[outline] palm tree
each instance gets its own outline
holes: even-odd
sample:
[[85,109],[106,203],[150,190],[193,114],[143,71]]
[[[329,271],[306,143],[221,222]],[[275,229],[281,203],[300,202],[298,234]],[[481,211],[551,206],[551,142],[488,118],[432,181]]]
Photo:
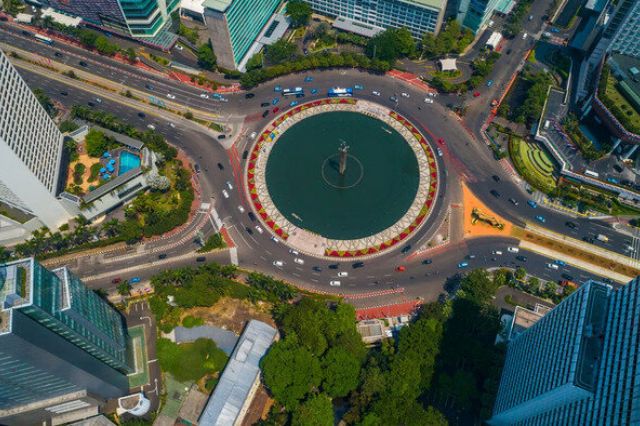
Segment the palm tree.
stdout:
[[119,234],[119,232],[120,222],[115,218],[105,222],[102,226],[102,230],[107,237],[113,237]]

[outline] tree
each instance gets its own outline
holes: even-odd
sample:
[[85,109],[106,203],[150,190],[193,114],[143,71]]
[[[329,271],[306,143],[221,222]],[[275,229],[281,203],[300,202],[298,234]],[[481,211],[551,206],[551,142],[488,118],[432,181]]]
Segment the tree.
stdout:
[[323,394],[319,394],[311,397],[297,407],[293,413],[291,425],[294,426],[332,426],[334,423],[334,419],[332,403],[330,398]]
[[214,70],[216,66],[217,60],[210,42],[209,40],[208,42],[201,45],[198,49],[197,56],[198,60],[198,64],[203,68],[207,70]]
[[289,17],[291,21],[291,25],[295,28],[304,26],[308,24],[312,13],[312,9],[310,4],[302,0],[290,0],[287,4],[286,13]]
[[108,150],[110,146],[110,142],[108,138],[103,133],[96,129],[90,129],[85,138],[85,144],[88,155],[94,157],[98,157],[102,156],[104,152]]
[[50,117],[54,117],[57,113],[57,110],[54,105],[49,96],[45,94],[43,90],[39,88],[34,88],[33,92],[36,97],[38,101],[49,115]]
[[136,59],[136,50],[131,47],[130,47],[125,50],[125,54],[126,54],[128,60],[133,63]]
[[119,48],[115,43],[111,43],[107,37],[101,35],[96,38],[95,43],[95,47],[98,52],[102,54],[111,56],[118,52]]
[[415,56],[416,46],[410,32],[405,28],[396,29],[390,28],[380,33],[369,40],[366,49],[367,54],[370,58],[383,60],[392,63],[400,57]]
[[248,61],[246,65],[246,70],[249,71],[256,69],[262,68],[263,64],[263,56],[262,52],[257,52],[259,53],[254,54]]
[[515,273],[514,275],[516,279],[521,280],[522,280],[525,278],[526,274],[526,270],[522,267],[518,267],[517,269],[516,267]]
[[154,190],[161,191],[165,191],[169,189],[171,185],[170,184],[170,180],[165,176],[160,175],[157,173],[152,173],[147,178],[150,188]]
[[355,356],[339,346],[328,350],[322,360],[323,372],[324,377],[322,385],[323,390],[332,397],[344,397],[357,387],[361,367],[360,362]]
[[7,262],[11,257],[11,253],[9,250],[2,246],[0,246],[0,264],[3,263]]
[[272,64],[279,64],[294,59],[296,51],[296,45],[287,41],[283,39],[281,39],[271,45],[266,47],[266,57],[268,61]]
[[119,294],[123,296],[126,296],[130,295],[131,286],[128,280],[124,280],[117,286],[117,290]]
[[[74,131],[78,129],[79,125],[74,122],[70,120],[65,120],[60,123],[59,128],[60,132],[65,133]],[[75,147],[75,140],[73,143]]]

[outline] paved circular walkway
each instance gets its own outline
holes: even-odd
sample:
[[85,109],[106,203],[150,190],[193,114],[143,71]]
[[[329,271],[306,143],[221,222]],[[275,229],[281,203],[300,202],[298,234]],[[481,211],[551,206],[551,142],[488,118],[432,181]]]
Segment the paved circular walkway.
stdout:
[[[330,98],[305,103],[282,114],[264,128],[252,149],[246,168],[246,190],[255,210],[267,228],[284,240],[293,248],[308,255],[320,257],[343,258],[368,257],[375,256],[405,240],[424,223],[432,209],[438,190],[438,169],[434,154],[425,137],[407,120],[395,112],[375,103],[351,98]],[[330,111],[349,111],[364,114],[382,121],[402,135],[416,155],[420,173],[418,190],[415,199],[404,216],[393,225],[382,231],[364,238],[349,240],[328,239],[295,226],[281,214],[269,196],[265,175],[268,158],[272,148],[282,134],[293,125],[308,117]]]

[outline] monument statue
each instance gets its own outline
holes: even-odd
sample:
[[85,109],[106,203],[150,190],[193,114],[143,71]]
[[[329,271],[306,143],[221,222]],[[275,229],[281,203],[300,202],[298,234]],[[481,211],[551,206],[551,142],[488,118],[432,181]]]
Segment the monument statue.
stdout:
[[340,155],[339,166],[339,171],[340,175],[344,175],[345,171],[346,171],[347,161],[348,151],[349,147],[350,146],[346,145],[345,141],[342,141],[340,146],[338,150]]

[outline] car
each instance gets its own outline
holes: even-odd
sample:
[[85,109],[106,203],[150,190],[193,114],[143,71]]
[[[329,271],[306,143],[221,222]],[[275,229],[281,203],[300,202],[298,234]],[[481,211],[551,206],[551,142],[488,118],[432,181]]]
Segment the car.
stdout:
[[304,263],[304,260],[300,258],[294,258],[294,263],[301,265],[305,264]]
[[168,123],[171,128],[175,128],[177,126],[172,122],[170,122]]
[[261,234],[264,232],[262,228],[258,225],[256,225],[255,228],[258,233]]
[[276,107],[272,109],[272,111],[274,114],[278,112],[279,111],[279,107]]
[[217,138],[218,140],[222,140],[226,139],[226,135],[222,134],[218,135]]
[[474,93],[473,91],[473,95],[474,97],[478,97],[480,96],[480,92],[476,91]]
[[456,266],[461,269],[464,268],[465,268],[469,265],[468,262],[464,261],[462,262],[461,262]]
[[262,115],[263,118],[267,117],[268,113],[269,115],[269,110],[265,110]]
[[405,254],[411,250],[411,245],[408,245],[404,247],[401,251],[402,254]]
[[249,213],[248,211],[248,216],[251,221],[256,221],[256,217],[254,213],[250,211]]
[[255,96],[255,94],[251,93],[247,93],[246,95],[245,93],[245,98],[248,99],[254,98]]
[[223,196],[228,199],[229,198],[229,194],[224,188],[222,191]]
[[573,222],[569,221],[568,220],[565,224],[565,226],[566,226],[571,229],[575,229],[577,228],[577,224]]
[[245,211],[244,207],[242,205],[238,205],[238,207],[237,207],[240,212],[240,213],[244,213]]
[[313,268],[312,266],[312,270],[316,272],[321,272],[322,270],[322,268],[318,266],[314,266]]
[[193,166],[194,172],[197,174],[199,174],[201,170],[200,166],[196,163]]
[[304,82],[311,82],[313,81],[313,77],[309,76],[308,76],[304,78]]
[[555,27],[553,27],[549,30],[553,33],[559,33],[560,31],[561,30]]
[[143,118],[147,117],[146,116],[143,112],[139,112],[137,113],[138,117]]
[[246,232],[251,235],[253,234],[253,230],[249,227],[245,227]]
[[167,254],[163,253],[163,254],[158,255],[158,259],[163,259],[167,258]]
[[251,138],[249,139],[254,139],[257,135],[257,131],[256,133],[255,131],[251,133],[249,137]]
[[424,101],[424,103],[431,104],[435,103],[434,102],[433,99],[429,98],[425,98]]
[[566,266],[566,262],[565,262],[561,260],[557,259],[553,261],[553,263],[559,266]]
[[545,223],[546,222],[546,218],[545,217],[540,215],[536,215],[535,218],[537,220],[542,223]]
[[496,182],[500,182],[501,179],[500,178],[498,175],[492,175],[492,179]]
[[364,90],[364,86],[360,84],[355,84],[354,87],[355,90]]
[[220,170],[224,170],[224,168],[223,164],[218,162],[217,165],[217,166],[219,169]]
[[347,277],[349,275],[347,271],[340,271],[342,272],[338,272],[337,276],[340,277]]
[[282,267],[284,266],[284,262],[281,260],[275,260],[274,262],[273,260],[273,265],[277,267]]
[[271,105],[275,105],[274,106],[278,104],[280,99],[278,98],[280,97],[275,97],[277,98],[273,98],[271,103],[273,104]]
[[80,61],[79,64],[80,66],[84,67],[88,67],[88,64],[84,61]]
[[476,258],[476,255],[474,254],[470,254],[466,256],[466,260],[467,259],[471,260]]
[[331,264],[327,267],[329,267],[329,269],[337,269],[339,268],[339,264]]
[[432,259],[425,259],[427,260],[423,260],[421,263],[424,265],[427,265],[432,264],[433,260],[432,262]]
[[494,196],[496,198],[500,198],[501,196],[501,195],[497,190],[493,189],[490,192],[490,194]]
[[95,103],[91,101],[90,101],[86,103],[89,105],[87,106],[94,107],[95,105]]
[[532,200],[528,200],[527,203],[530,207],[535,209],[536,207],[537,209],[538,205],[536,201]]
[[493,249],[492,254],[497,255],[503,255],[503,252],[499,250],[494,250]]
[[168,98],[173,100],[175,99],[175,95],[174,95],[170,93],[169,93],[165,96]]
[[377,96],[381,96],[381,93],[378,91],[372,91],[372,93],[371,91],[372,95]]
[[297,250],[293,249],[289,249],[289,253],[295,256],[299,256],[299,252]]
[[182,51],[184,49],[182,45],[178,44],[176,44],[175,47],[177,50]]
[[531,21],[533,20],[534,16],[533,15],[529,15],[528,20]]
[[508,252],[513,253],[519,253],[519,251],[520,251],[518,247],[511,246],[510,245],[507,249]]
[[438,138],[437,142],[440,144],[445,144],[445,140],[442,138]]
[[145,84],[145,88],[149,90],[154,90],[154,86],[150,84],[146,83],[148,84]]
[[221,100],[223,96],[221,94],[217,93],[214,93],[210,96],[214,99],[217,100]]
[[523,262],[526,262],[527,261],[527,257],[522,255],[518,255],[517,257],[516,255],[516,260]]
[[61,52],[56,52],[53,54],[57,57],[61,57],[63,56]]
[[607,177],[607,182],[614,184],[619,184],[619,180],[617,178],[611,177]]
[[318,89],[313,88],[313,90],[312,88],[310,92],[312,96],[313,95],[314,95],[318,93]]
[[116,284],[121,282],[122,280],[122,278],[117,277],[119,278],[114,278],[112,281],[113,284]]
[[554,270],[558,270],[559,268],[560,267],[556,264],[552,263],[548,263],[546,264],[547,268]]
[[270,103],[268,102],[264,102],[259,105],[264,108],[265,107],[269,107],[270,105]]
[[129,280],[129,281],[131,284],[138,283],[142,280],[141,279],[140,277],[134,277]]
[[519,204],[519,202],[513,198],[510,198],[507,200],[515,206],[518,206]]
[[588,243],[593,244],[595,243],[595,238],[589,236],[585,236],[581,239],[584,241]]
[[364,262],[356,262],[352,264],[352,268],[354,268],[355,269],[364,267]]
[[506,52],[507,55],[510,55],[512,53],[512,49],[508,49]]
[[289,105],[290,107],[294,107],[298,105],[300,103],[297,101],[291,101]]
[[275,236],[271,236],[270,240],[271,239],[274,243],[279,243],[280,240],[276,237]]
[[206,93],[202,93],[201,95],[200,93],[200,97],[204,99],[209,99],[209,95]]
[[244,150],[242,157],[242,159],[247,159],[248,157],[249,152],[248,150]]
[[398,98],[394,96],[390,96],[389,99],[391,102],[398,103]]
[[522,36],[522,40],[525,40],[526,39],[528,35],[527,32],[524,32]]
[[491,87],[493,84],[493,80],[489,80],[486,82],[486,86],[488,87]]
[[155,125],[151,124],[148,124],[147,127],[148,128],[151,130],[156,130],[156,129]]
[[410,96],[408,93],[404,92],[402,92],[401,95],[402,97],[409,98]]
[[444,156],[443,155],[443,151],[438,147],[437,149],[436,147],[437,155],[440,157]]
[[329,282],[330,286],[337,287],[341,286],[341,282],[338,280],[332,280]]
[[400,265],[395,268],[396,273],[397,272],[404,272],[406,269],[406,267],[402,265]]
[[274,87],[274,92],[280,92],[282,91],[282,87],[279,85],[278,85]]
[[64,91],[63,91],[59,93],[63,96],[68,96],[68,92]]
[[226,181],[225,183],[226,185],[229,189],[229,190],[233,190],[233,186],[230,181]]

